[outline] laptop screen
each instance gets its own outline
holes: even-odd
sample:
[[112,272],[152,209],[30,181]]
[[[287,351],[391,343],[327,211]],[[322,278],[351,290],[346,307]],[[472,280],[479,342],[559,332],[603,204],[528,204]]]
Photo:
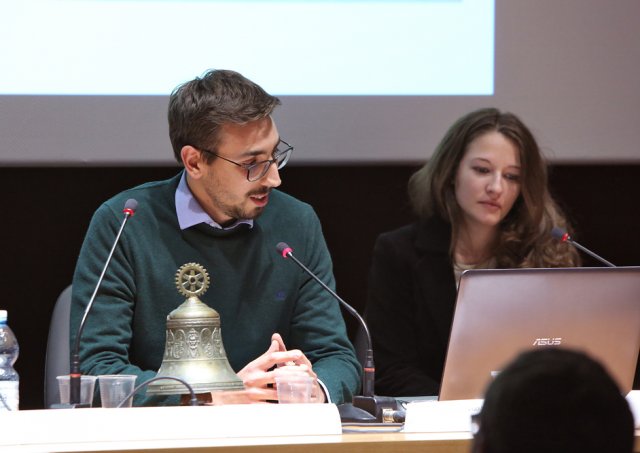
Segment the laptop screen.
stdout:
[[527,349],[558,346],[581,350],[601,362],[617,382],[624,394],[631,391],[640,347],[640,267],[618,267],[614,268],[569,268],[535,269],[473,270],[463,272],[460,283],[439,398],[445,400],[482,398],[486,387],[494,376],[519,353]]

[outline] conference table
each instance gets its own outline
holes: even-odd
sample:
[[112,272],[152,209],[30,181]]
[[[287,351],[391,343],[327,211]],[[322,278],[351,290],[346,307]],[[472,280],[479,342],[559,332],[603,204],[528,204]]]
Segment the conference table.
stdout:
[[[20,453],[47,452],[99,452],[126,453],[152,451],[162,453],[256,453],[285,453],[305,451],[316,453],[385,453],[389,452],[454,453],[469,453],[471,442],[469,433],[430,434],[426,433],[358,433],[351,434],[316,436],[299,436],[251,437],[228,439],[213,438],[196,440],[184,439],[156,441],[100,442],[71,443],[50,445],[44,444],[0,447],[0,451]],[[636,431],[635,453],[640,452],[640,431]]]
[[[237,405],[239,406],[107,409],[103,408],[17,411],[13,413],[0,412],[0,452],[24,453],[101,452],[228,453],[278,452],[285,453],[303,451],[317,453],[363,452],[370,453],[398,452],[445,453],[469,453],[472,437],[470,431],[422,432],[404,432],[401,425],[354,426],[341,424],[334,405]],[[640,453],[640,430],[636,430],[635,452]]]
[[351,434],[316,436],[249,437],[229,439],[217,438],[195,440],[189,439],[182,439],[157,441],[97,442],[33,445],[0,447],[0,451],[16,453],[55,452],[140,452],[149,451],[169,453],[202,453],[206,452],[217,453],[285,453],[305,451],[309,453],[331,453],[352,452],[381,453],[385,452],[460,453],[468,453],[470,449],[470,440],[468,434],[451,435],[443,436],[439,435],[390,433],[360,433]]

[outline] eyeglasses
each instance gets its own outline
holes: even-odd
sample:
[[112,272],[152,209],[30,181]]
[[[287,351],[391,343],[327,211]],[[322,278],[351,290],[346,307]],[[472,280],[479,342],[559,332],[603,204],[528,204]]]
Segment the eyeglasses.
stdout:
[[[278,170],[283,168],[287,163],[295,147],[280,139],[271,159],[250,164],[238,163],[222,156],[212,151],[202,148],[196,148],[201,151],[215,156],[242,168],[247,171],[247,180],[250,182],[254,182],[265,176],[271,165],[275,163]],[[285,149],[281,149],[284,144]]]

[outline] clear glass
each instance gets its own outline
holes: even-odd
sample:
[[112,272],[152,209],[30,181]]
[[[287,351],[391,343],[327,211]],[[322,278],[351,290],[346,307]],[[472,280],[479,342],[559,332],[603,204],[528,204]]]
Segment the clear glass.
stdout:
[[279,404],[304,403],[310,403],[313,384],[313,378],[307,375],[293,374],[285,374],[276,377],[276,385]]
[[[95,382],[98,376],[82,375],[80,383],[80,403],[88,404],[91,408],[94,394]],[[57,376],[59,388],[60,400],[60,404],[68,404],[70,401],[70,376],[68,375]]]
[[[101,406],[104,408],[115,408],[120,406],[126,398],[134,389],[137,376],[135,375],[99,375],[98,377]],[[132,407],[133,396],[129,399],[120,407]]]

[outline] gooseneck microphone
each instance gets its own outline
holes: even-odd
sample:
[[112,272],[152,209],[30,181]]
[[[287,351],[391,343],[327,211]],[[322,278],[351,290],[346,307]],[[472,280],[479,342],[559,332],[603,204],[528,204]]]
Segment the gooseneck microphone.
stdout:
[[366,334],[367,344],[367,348],[364,368],[363,381],[363,396],[373,396],[374,391],[375,373],[375,367],[373,359],[372,346],[372,342],[369,330],[367,324],[358,312],[341,298],[329,287],[293,255],[293,251],[285,242],[279,242],[276,247],[278,251],[285,259],[290,258],[329,293],[350,313],[356,318]]
[[562,242],[566,242],[571,244],[578,249],[594,258],[609,267],[616,267],[615,265],[573,240],[571,237],[566,231],[559,227],[554,227],[551,231],[551,235]]
[[100,276],[82,317],[74,343],[70,359],[70,397],[69,399],[71,407],[89,407],[89,405],[80,403],[81,376],[79,352],[80,340],[85,324],[87,318],[111,260],[114,252],[128,219],[134,215],[139,203],[134,199],[128,199],[125,203],[123,210],[124,217]]
[[[285,258],[290,258],[307,274],[311,277],[326,291],[330,294],[351,314],[356,318],[366,334],[367,346],[365,361],[363,368],[363,387],[362,396],[354,396],[352,406],[342,404],[339,408],[343,421],[360,422],[378,422],[389,421],[388,414],[398,408],[395,398],[378,396],[374,395],[375,371],[373,356],[371,336],[367,324],[358,312],[340,297],[317,276],[293,255],[293,249],[283,242],[276,244],[277,251]],[[367,411],[364,415],[360,410]]]

